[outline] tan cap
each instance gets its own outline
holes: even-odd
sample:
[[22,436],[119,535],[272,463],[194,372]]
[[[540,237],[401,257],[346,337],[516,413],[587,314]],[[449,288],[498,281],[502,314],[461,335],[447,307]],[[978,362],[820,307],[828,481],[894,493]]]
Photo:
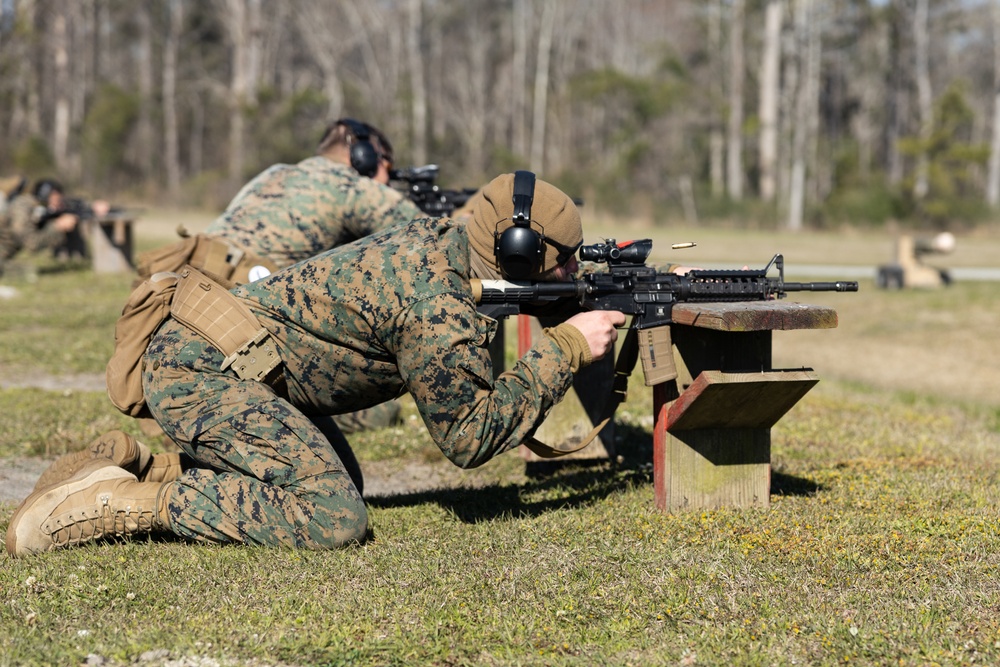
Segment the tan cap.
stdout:
[[[467,203],[472,212],[467,228],[473,250],[493,269],[500,271],[494,251],[495,236],[512,226],[514,210],[513,197],[514,174],[509,173],[496,177]],[[532,228],[564,248],[575,248],[581,244],[583,239],[581,218],[578,210],[571,198],[554,186],[536,178],[531,209]],[[551,244],[545,244],[541,273],[551,270],[558,266],[559,248]]]

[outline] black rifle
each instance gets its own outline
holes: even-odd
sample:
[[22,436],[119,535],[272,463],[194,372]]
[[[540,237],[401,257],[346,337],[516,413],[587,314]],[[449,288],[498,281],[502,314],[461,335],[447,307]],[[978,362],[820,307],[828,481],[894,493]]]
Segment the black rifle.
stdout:
[[[60,209],[49,209],[39,206],[40,212],[36,218],[36,227],[40,229],[53,220],[65,214],[75,215],[80,221],[96,219],[93,208],[83,200],[74,198],[65,198]],[[111,220],[131,217],[133,213],[120,207],[112,207],[101,220]]]
[[[677,378],[669,326],[674,303],[755,301],[782,298],[789,292],[810,291],[856,292],[858,282],[785,282],[783,256],[779,254],[762,270],[725,270],[695,269],[684,275],[661,272],[645,263],[652,249],[652,241],[648,239],[618,244],[611,239],[604,243],[582,246],[579,253],[581,261],[608,264],[608,271],[587,273],[576,279],[564,282],[511,282],[499,280],[472,280],[472,290],[480,312],[495,318],[522,313],[557,318],[568,317],[578,312],[593,310],[614,310],[633,316],[615,365],[614,389],[603,407],[604,412],[595,429],[575,448],[558,450],[535,443],[527,443],[537,455],[546,458],[568,454],[586,445],[612,417],[617,407],[625,399],[627,380],[637,360],[641,357],[646,384],[651,386]],[[777,269],[777,278],[766,276],[773,267]],[[675,248],[693,244],[676,244]]]
[[[605,243],[582,246],[579,252],[581,261],[607,263],[609,271],[588,273],[568,282],[536,282],[480,281],[480,292],[477,296],[481,312],[496,318],[531,311],[548,313],[568,307],[573,310],[616,310],[634,316],[633,327],[640,330],[670,324],[672,304],[682,302],[754,301],[785,297],[788,292],[811,291],[857,292],[859,283],[852,281],[820,282],[785,282],[783,255],[777,253],[764,269],[736,270],[694,269],[683,275],[661,272],[645,264],[652,247],[652,240],[646,239],[616,244],[613,239]],[[778,277],[767,277],[772,267],[777,269]]]
[[478,191],[474,188],[466,188],[459,190],[448,190],[440,188],[435,182],[439,172],[439,167],[433,163],[423,166],[389,170],[390,180],[405,183],[405,191],[407,195],[421,211],[435,217],[449,216],[454,210],[464,205],[472,195]]
[[38,213],[36,217],[36,227],[40,229],[46,225],[51,221],[65,214],[71,214],[76,216],[81,220],[92,219],[94,215],[92,208],[83,201],[79,199],[64,198],[61,206],[57,209],[49,209],[43,206],[38,207]]

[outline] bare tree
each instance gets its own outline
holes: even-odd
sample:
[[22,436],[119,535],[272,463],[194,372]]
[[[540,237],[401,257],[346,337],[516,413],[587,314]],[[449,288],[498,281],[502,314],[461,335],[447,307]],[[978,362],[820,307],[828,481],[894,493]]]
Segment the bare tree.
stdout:
[[425,164],[427,157],[427,101],[426,88],[424,82],[424,60],[422,56],[421,40],[423,21],[422,0],[408,0],[409,20],[407,34],[407,51],[410,76],[411,92],[413,100],[412,113],[412,159],[418,164]]
[[795,102],[795,115],[793,133],[787,228],[794,231],[800,230],[803,224],[806,184],[806,172],[810,134],[810,129],[813,125],[811,113],[815,107],[814,103],[819,91],[819,35],[815,23],[814,0],[796,0],[795,29],[797,37],[797,52],[799,60],[805,64],[798,67],[801,74]]
[[235,189],[243,179],[246,160],[246,126],[245,109],[255,101],[260,59],[260,0],[224,0],[224,23],[232,50],[230,61],[228,177],[231,188]]
[[487,140],[493,108],[492,84],[495,79],[496,61],[491,40],[482,39],[481,35],[489,33],[489,26],[492,20],[491,3],[478,0],[468,8],[468,14],[455,17],[445,27],[442,35],[445,46],[443,61],[448,64],[443,95],[448,101],[439,106],[439,112],[447,117],[447,126],[456,138],[462,158],[462,167],[466,174],[484,175],[487,167]]
[[7,135],[12,138],[18,137],[37,136],[42,133],[38,111],[38,76],[36,76],[37,62],[29,46],[28,37],[32,36],[35,22],[36,5],[35,0],[24,0],[14,7],[13,23],[20,28],[20,35],[10,35],[2,46],[11,59],[23,64],[19,67],[14,69],[11,76],[2,81],[4,86],[9,92],[11,101],[7,126]]
[[51,31],[49,37],[49,47],[51,48],[54,71],[55,86],[54,95],[55,102],[54,107],[55,111],[52,132],[52,140],[53,154],[57,168],[66,173],[69,169],[70,105],[69,38],[67,23],[68,8],[65,0],[60,0],[53,8]]
[[333,119],[343,115],[345,106],[343,84],[340,74],[340,69],[344,56],[354,43],[343,28],[344,20],[342,15],[334,11],[325,0],[302,0],[298,5],[296,15],[298,29],[308,49],[309,55],[319,68],[322,74],[322,87],[327,99],[329,117]]
[[928,180],[929,164],[926,150],[933,128],[933,103],[929,67],[928,1],[929,0],[916,0],[913,22],[915,57],[915,72],[918,96],[920,151],[918,155],[914,185],[914,196],[918,199],[924,198],[928,191]]
[[722,70],[720,59],[722,42],[722,13],[721,0],[711,0],[708,9],[708,56],[711,60],[711,70],[712,92],[716,100],[710,120],[709,155],[709,166],[711,189],[714,196],[721,196],[724,191],[724,157],[725,139],[722,127],[722,122],[715,109],[724,97]]
[[142,176],[147,179],[153,175],[153,159],[157,153],[154,149],[154,134],[151,108],[154,102],[152,24],[150,13],[152,7],[144,2],[134,6],[136,23],[138,27],[138,47],[135,51],[139,100],[139,112],[136,131],[138,142],[137,153],[142,169]]
[[547,0],[543,5],[539,33],[534,83],[531,149],[529,163],[531,170],[541,173],[544,169],[544,151],[546,139],[546,117],[548,109],[548,98],[551,50],[557,12],[562,4],[559,0]]
[[524,80],[528,65],[528,43],[531,36],[530,31],[532,23],[529,5],[530,0],[514,0],[511,16],[513,45],[512,62],[510,70],[511,76],[510,114],[512,130],[512,150],[516,155],[523,156],[528,155],[527,125],[526,120],[526,92]]
[[167,0],[168,28],[164,47],[162,79],[164,126],[164,163],[167,179],[167,190],[173,200],[180,194],[181,174],[179,152],[179,140],[177,86],[178,53],[183,25],[183,0]]
[[986,200],[988,204],[995,207],[1000,203],[1000,0],[992,0],[991,5],[993,44],[993,114],[991,146],[987,179]]
[[730,29],[729,115],[727,129],[727,188],[729,196],[736,201],[742,199],[743,191],[743,161],[742,156],[743,104],[745,73],[745,57],[743,39],[745,0],[733,0],[731,8]]
[[761,68],[759,104],[760,131],[759,138],[759,193],[762,200],[772,201],[776,195],[778,134],[778,109],[780,78],[779,79],[782,16],[783,4],[782,0],[768,0],[765,13],[764,45]]

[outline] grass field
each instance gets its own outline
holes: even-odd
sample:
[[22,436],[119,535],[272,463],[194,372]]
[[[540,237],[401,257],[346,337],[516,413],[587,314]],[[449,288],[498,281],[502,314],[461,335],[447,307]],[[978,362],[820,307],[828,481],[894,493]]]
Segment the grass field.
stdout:
[[[333,552],[211,547],[147,540],[98,545],[22,559],[3,558],[0,568],[0,665],[826,665],[963,665],[1000,663],[1000,458],[1000,358],[994,341],[1000,328],[1000,285],[968,282],[937,291],[882,292],[868,279],[857,294],[811,294],[795,300],[834,306],[841,317],[838,330],[776,332],[775,366],[813,366],[822,381],[773,428],[771,509],[659,513],[652,508],[650,391],[637,379],[618,415],[618,462],[565,468],[547,476],[528,475],[521,459],[511,452],[474,471],[456,471],[434,447],[409,404],[401,427],[351,436],[365,472],[402,480],[414,469],[441,482],[434,488],[368,497],[375,539],[364,546]],[[140,432],[83,380],[100,374],[112,347],[111,332],[131,279],[43,265],[35,282],[6,280],[20,295],[0,302],[0,379],[49,378],[35,387],[0,389],[0,457],[47,457],[76,448],[110,427]],[[862,265],[887,261],[892,241],[873,234],[790,235],[706,229],[658,231],[618,224],[599,233],[624,238],[653,235],[659,245],[691,239],[700,242],[683,263],[744,261],[755,267],[780,251],[800,265],[825,261]],[[996,266],[1000,239],[985,233],[959,242],[952,266]],[[164,215],[139,242],[148,246],[170,238],[171,216]],[[0,504],[0,529],[5,529],[14,507]]]

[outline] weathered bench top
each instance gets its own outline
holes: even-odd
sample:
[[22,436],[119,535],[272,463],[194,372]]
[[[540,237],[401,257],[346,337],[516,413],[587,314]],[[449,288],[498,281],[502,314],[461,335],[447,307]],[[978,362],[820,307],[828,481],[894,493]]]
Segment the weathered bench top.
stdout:
[[723,331],[751,331],[837,328],[838,320],[836,310],[828,307],[774,300],[770,301],[692,303],[686,302],[675,304],[672,310],[673,323]]

